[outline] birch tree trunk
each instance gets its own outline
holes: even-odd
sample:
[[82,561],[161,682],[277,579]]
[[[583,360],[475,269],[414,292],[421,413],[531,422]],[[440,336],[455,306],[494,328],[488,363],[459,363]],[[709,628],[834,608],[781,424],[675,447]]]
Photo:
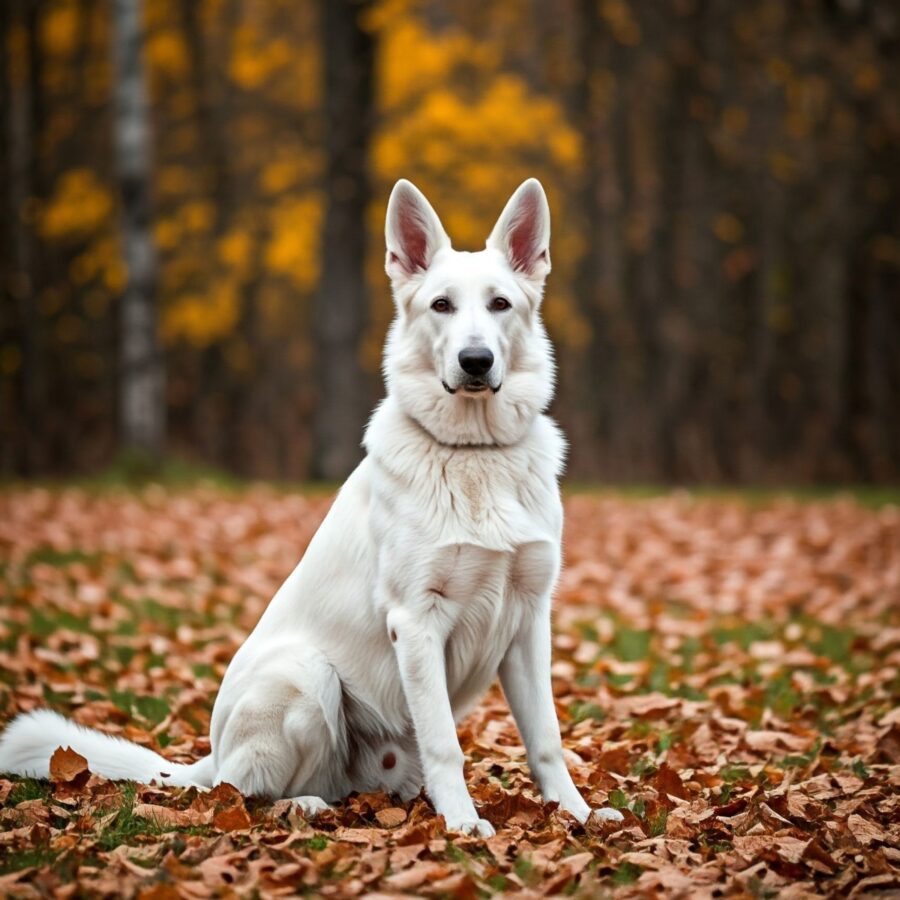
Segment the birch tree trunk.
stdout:
[[142,0],[113,0],[113,48],[115,87],[113,122],[118,185],[121,205],[121,236],[128,273],[120,308],[120,358],[119,423],[121,448],[158,460],[163,451],[165,436],[164,362],[158,337],[157,288],[157,257],[151,230],[151,141],[142,53]]

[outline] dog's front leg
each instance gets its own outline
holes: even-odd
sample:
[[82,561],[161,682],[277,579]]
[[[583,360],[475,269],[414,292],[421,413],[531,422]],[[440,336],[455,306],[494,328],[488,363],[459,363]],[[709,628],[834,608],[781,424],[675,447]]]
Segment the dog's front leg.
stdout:
[[447,687],[444,654],[445,637],[434,613],[412,614],[401,606],[390,611],[387,617],[387,626],[394,645],[405,696],[412,718],[426,783],[426,790],[437,812],[444,816],[448,829],[489,837],[495,833],[490,823],[479,817],[466,787],[463,770],[464,758],[458,739]]
[[[583,824],[593,812],[575,787],[564,760],[559,725],[551,687],[551,643],[549,602],[535,611],[523,624],[502,660],[499,673],[503,689],[524,742],[530,769],[545,800],[556,801]],[[605,808],[594,812],[598,817],[619,820],[624,817],[616,810]]]

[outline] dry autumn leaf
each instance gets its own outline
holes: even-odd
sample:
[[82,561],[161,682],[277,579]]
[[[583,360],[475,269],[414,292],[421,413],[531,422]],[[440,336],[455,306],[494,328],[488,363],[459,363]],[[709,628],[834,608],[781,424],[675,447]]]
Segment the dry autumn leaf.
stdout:
[[379,824],[386,828],[393,828],[401,824],[406,821],[407,814],[404,809],[396,807],[390,807],[377,811],[375,817]]
[[[639,897],[660,891],[690,896],[768,894],[795,897],[893,891],[900,862],[900,681],[900,511],[836,502],[700,500],[680,495],[643,500],[594,495],[568,497],[564,569],[555,605],[553,686],[568,764],[591,805],[620,807],[626,821],[578,823],[542,800],[531,780],[519,736],[499,687],[492,690],[458,729],[475,805],[499,830],[489,841],[447,833],[425,797],[405,803],[380,793],[358,794],[309,823],[290,802],[247,797],[228,784],[205,791],[112,783],[91,774],[85,760],[62,747],[53,758],[53,786],[26,779],[0,779],[0,892],[149,897],[235,895],[480,895],[519,892]],[[241,491],[148,489],[138,493],[20,490],[0,493],[0,560],[4,573],[0,628],[0,679],[6,687],[4,718],[42,704],[152,747],[178,762],[209,754],[209,713],[224,667],[312,536],[329,501],[260,487]]]
[[60,747],[55,750],[50,759],[50,777],[55,782],[75,786],[80,786],[86,783],[90,775],[87,760],[69,747],[64,748]]

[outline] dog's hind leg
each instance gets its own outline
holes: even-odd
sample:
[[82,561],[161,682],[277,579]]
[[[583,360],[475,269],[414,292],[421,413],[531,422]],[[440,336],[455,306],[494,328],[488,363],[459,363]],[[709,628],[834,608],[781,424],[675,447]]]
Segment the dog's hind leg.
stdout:
[[342,795],[346,758],[346,738],[342,714],[340,681],[323,656],[309,656],[301,663],[293,659],[275,660],[270,655],[263,671],[254,676],[251,687],[230,710],[220,739],[216,783],[229,782],[247,796],[294,799],[305,815],[313,815],[328,807],[323,795],[335,800]]

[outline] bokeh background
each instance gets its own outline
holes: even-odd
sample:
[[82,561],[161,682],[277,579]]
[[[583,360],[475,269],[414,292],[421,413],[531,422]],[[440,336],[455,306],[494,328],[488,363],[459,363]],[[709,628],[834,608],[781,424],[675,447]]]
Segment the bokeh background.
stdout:
[[720,483],[898,482],[900,467],[900,10],[894,0],[526,0],[370,0],[1,0],[0,473],[10,477],[96,472],[124,458],[151,462],[181,458],[254,477],[339,479],[359,459],[362,424],[382,390],[378,361],[392,306],[383,269],[382,223],[388,192],[397,177],[409,177],[430,196],[458,248],[479,249],[510,192],[528,175],[542,179],[554,216],[553,264],[544,311],[560,362],[560,387],[552,409],[572,439],[570,478],[586,481]]

